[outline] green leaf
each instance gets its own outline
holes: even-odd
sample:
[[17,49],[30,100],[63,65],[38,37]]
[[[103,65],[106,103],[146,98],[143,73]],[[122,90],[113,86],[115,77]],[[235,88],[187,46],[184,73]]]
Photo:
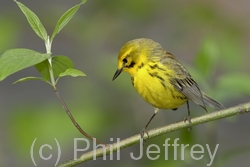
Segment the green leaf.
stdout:
[[66,56],[56,56],[52,57],[52,64],[54,75],[54,77],[58,77],[60,73],[66,72],[65,71],[69,68],[73,68],[74,66],[73,61],[72,63],[71,59]]
[[[68,56],[63,56],[59,55],[61,56],[53,56],[52,59],[52,65],[54,76],[54,77],[58,77],[60,73],[62,73],[66,71],[67,69],[75,67],[74,66],[74,65],[70,58],[66,57]],[[50,62],[49,64],[48,60],[46,60],[36,65],[35,66],[38,71],[44,79],[48,81],[50,79],[49,68]]]
[[51,40],[52,42],[56,34],[58,34],[62,29],[72,18],[78,10],[80,6],[86,2],[86,0],[82,0],[82,2],[80,4],[76,5],[75,6],[71,8],[62,15],[58,21],[51,37]]
[[44,54],[28,49],[21,48],[19,49],[11,49],[6,51],[1,55],[0,60],[0,81],[4,79],[10,75],[25,68],[32,66],[41,62],[45,60],[50,57],[50,54]]
[[86,76],[86,74],[85,74],[81,71],[76,69],[70,68],[68,69],[64,72],[59,74],[59,78],[66,76],[78,77],[79,76]]
[[218,63],[219,53],[219,48],[218,48],[216,43],[213,39],[209,38],[205,39],[198,54],[195,59],[195,64],[198,69],[204,76],[204,78],[208,78],[214,71],[214,70],[216,66],[217,61]]
[[31,80],[40,80],[50,84],[48,81],[43,78],[39,77],[24,77],[26,78],[22,78],[18,80],[13,83],[14,84],[26,81]]
[[45,41],[46,41],[48,36],[46,31],[44,27],[39,19],[34,12],[33,12],[23,4],[15,0],[15,1],[19,7],[26,17],[26,18],[28,21],[30,25],[37,35]]
[[79,70],[72,68],[67,69],[65,72],[60,73],[56,81],[56,84],[61,77],[70,76],[75,77],[82,76],[86,76],[86,74]]
[[49,64],[48,60],[49,59],[45,60],[44,61],[39,63],[35,65],[35,67],[37,70],[45,80],[49,81],[50,79],[49,68]]

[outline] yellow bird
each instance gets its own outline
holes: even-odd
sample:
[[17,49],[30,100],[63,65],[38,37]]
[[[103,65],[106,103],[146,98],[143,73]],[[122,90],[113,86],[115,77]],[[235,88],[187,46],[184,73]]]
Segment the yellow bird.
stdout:
[[207,111],[205,104],[207,104],[210,106],[220,108],[224,108],[224,106],[207,95],[201,91],[197,83],[193,79],[185,67],[169,52],[162,48],[160,44],[150,39],[143,38],[139,39],[132,40],[126,43],[121,49],[118,56],[118,68],[115,73],[112,80],[114,80],[120,75],[122,71],[128,72],[130,74],[132,83],[135,89],[144,100],[156,108],[154,113],[140,134],[143,139],[147,127],[156,114],[158,113],[159,109],[170,109],[175,110],[179,107],[186,103],[187,103],[188,113],[188,119],[191,126],[189,105],[188,100],[190,100],[197,104]]

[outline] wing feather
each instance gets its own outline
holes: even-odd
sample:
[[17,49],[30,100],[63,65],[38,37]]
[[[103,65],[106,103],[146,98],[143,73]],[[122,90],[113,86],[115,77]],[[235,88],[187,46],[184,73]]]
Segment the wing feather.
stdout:
[[170,78],[170,81],[175,88],[185,96],[192,101],[202,107],[207,111],[206,108],[204,99],[201,91],[199,88],[198,84],[193,80],[191,76],[188,72],[186,68],[170,53],[168,52],[167,51],[166,56],[163,57],[160,62],[165,65],[169,67],[170,70],[171,68],[171,73],[173,73],[172,78]]

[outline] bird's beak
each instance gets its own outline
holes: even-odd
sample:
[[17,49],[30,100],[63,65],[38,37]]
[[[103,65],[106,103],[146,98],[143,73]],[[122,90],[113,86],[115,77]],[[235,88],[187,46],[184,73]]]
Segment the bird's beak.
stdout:
[[113,77],[112,81],[114,81],[121,73],[123,69],[122,67],[121,69],[117,69]]

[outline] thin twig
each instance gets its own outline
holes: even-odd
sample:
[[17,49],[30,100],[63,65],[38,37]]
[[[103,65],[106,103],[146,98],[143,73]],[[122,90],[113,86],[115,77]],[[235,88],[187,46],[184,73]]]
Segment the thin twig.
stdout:
[[[70,167],[75,166],[84,162],[89,161],[93,159],[93,157],[101,157],[105,155],[119,151],[124,148],[128,147],[137,143],[141,141],[140,134],[138,134],[123,140],[119,142],[104,146],[103,145],[104,148],[97,149],[83,154],[76,159],[73,159],[55,166],[58,167]],[[192,126],[194,126],[208,122],[220,119],[240,114],[250,113],[250,101],[249,103],[243,104],[233,107],[218,111],[206,114],[192,119]],[[189,127],[189,123],[186,123],[183,121],[180,122],[174,123],[172,124],[157,128],[156,128],[149,131],[148,130],[149,138],[153,138],[161,135]],[[106,152],[104,150],[105,148]]]
[[76,121],[68,108],[66,104],[63,100],[59,94],[60,93],[56,90],[58,89],[54,89],[54,91],[57,97],[60,101],[63,107],[71,120],[74,125],[79,131],[81,133],[86,137],[91,140],[96,142],[100,144],[104,144],[105,145],[104,143],[97,139],[93,137],[84,131],[82,129],[78,123]]

